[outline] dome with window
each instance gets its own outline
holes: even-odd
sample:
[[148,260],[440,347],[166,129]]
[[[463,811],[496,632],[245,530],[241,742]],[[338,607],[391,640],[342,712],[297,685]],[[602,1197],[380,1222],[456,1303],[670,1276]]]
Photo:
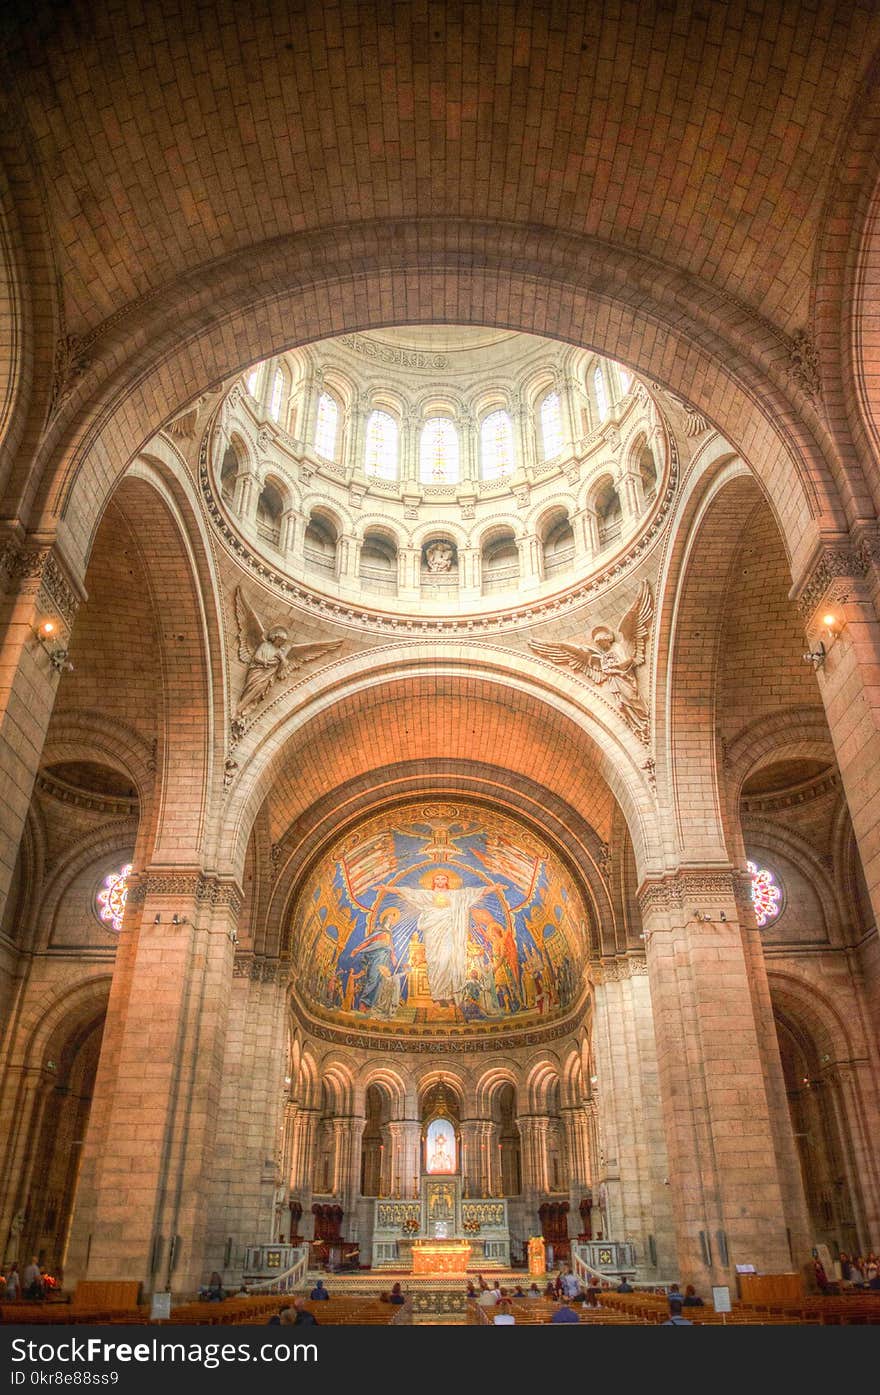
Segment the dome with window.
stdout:
[[675,448],[654,396],[625,367],[594,352],[525,334],[460,327],[424,327],[337,336],[253,366],[231,385],[213,426],[203,480],[209,504],[240,561],[250,556],[262,574],[310,592],[384,612],[460,616],[548,602],[620,572],[654,537],[675,485]]

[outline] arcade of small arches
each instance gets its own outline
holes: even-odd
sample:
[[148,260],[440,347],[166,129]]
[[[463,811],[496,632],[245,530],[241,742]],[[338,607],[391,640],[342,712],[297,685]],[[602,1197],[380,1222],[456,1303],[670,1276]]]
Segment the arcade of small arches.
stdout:
[[646,389],[618,364],[529,335],[446,335],[443,353],[411,347],[427,341],[412,332],[387,330],[381,335],[341,336],[257,365],[232,387],[212,441],[212,481],[236,547],[243,542],[283,572],[318,590],[374,598],[393,597],[408,607],[480,608],[483,598],[553,593],[604,564],[653,517],[668,485],[669,465],[661,417]]

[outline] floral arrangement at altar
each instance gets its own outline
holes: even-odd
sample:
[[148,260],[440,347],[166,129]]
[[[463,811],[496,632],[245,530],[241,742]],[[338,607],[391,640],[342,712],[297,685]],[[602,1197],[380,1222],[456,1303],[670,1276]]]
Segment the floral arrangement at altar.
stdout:
[[463,1223],[463,1228],[466,1234],[478,1234],[481,1228],[480,1221],[474,1216],[467,1218]]
[[413,1235],[417,1234],[420,1228],[420,1224],[417,1217],[411,1215],[406,1217],[402,1223],[402,1229],[405,1234],[409,1235]]

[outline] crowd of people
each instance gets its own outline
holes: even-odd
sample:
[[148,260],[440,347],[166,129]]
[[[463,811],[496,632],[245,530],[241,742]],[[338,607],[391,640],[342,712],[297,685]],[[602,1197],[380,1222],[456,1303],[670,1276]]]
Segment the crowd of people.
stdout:
[[18,1263],[13,1263],[4,1270],[0,1270],[0,1299],[8,1301],[18,1301],[22,1298],[43,1301],[60,1288],[56,1277],[46,1268],[39,1265],[36,1256],[20,1270]]

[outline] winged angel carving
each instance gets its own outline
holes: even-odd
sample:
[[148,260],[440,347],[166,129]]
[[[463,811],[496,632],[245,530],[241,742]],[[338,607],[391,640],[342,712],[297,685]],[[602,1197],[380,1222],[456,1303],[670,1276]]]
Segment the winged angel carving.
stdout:
[[289,630],[283,625],[274,625],[267,629],[245,599],[240,588],[235,589],[235,610],[238,632],[238,650],[241,661],[248,664],[248,670],[234,720],[235,725],[240,725],[243,718],[253,707],[263,702],[276,682],[287,678],[305,664],[339,647],[342,641],[289,644]]
[[585,674],[599,685],[608,685],[625,721],[642,741],[647,742],[649,735],[649,713],[638,689],[637,670],[645,661],[648,638],[654,611],[654,602],[649,582],[643,581],[635,600],[620,622],[617,631],[605,625],[599,625],[592,630],[589,643],[579,645],[570,643],[548,644],[529,641],[531,649],[541,656]]

